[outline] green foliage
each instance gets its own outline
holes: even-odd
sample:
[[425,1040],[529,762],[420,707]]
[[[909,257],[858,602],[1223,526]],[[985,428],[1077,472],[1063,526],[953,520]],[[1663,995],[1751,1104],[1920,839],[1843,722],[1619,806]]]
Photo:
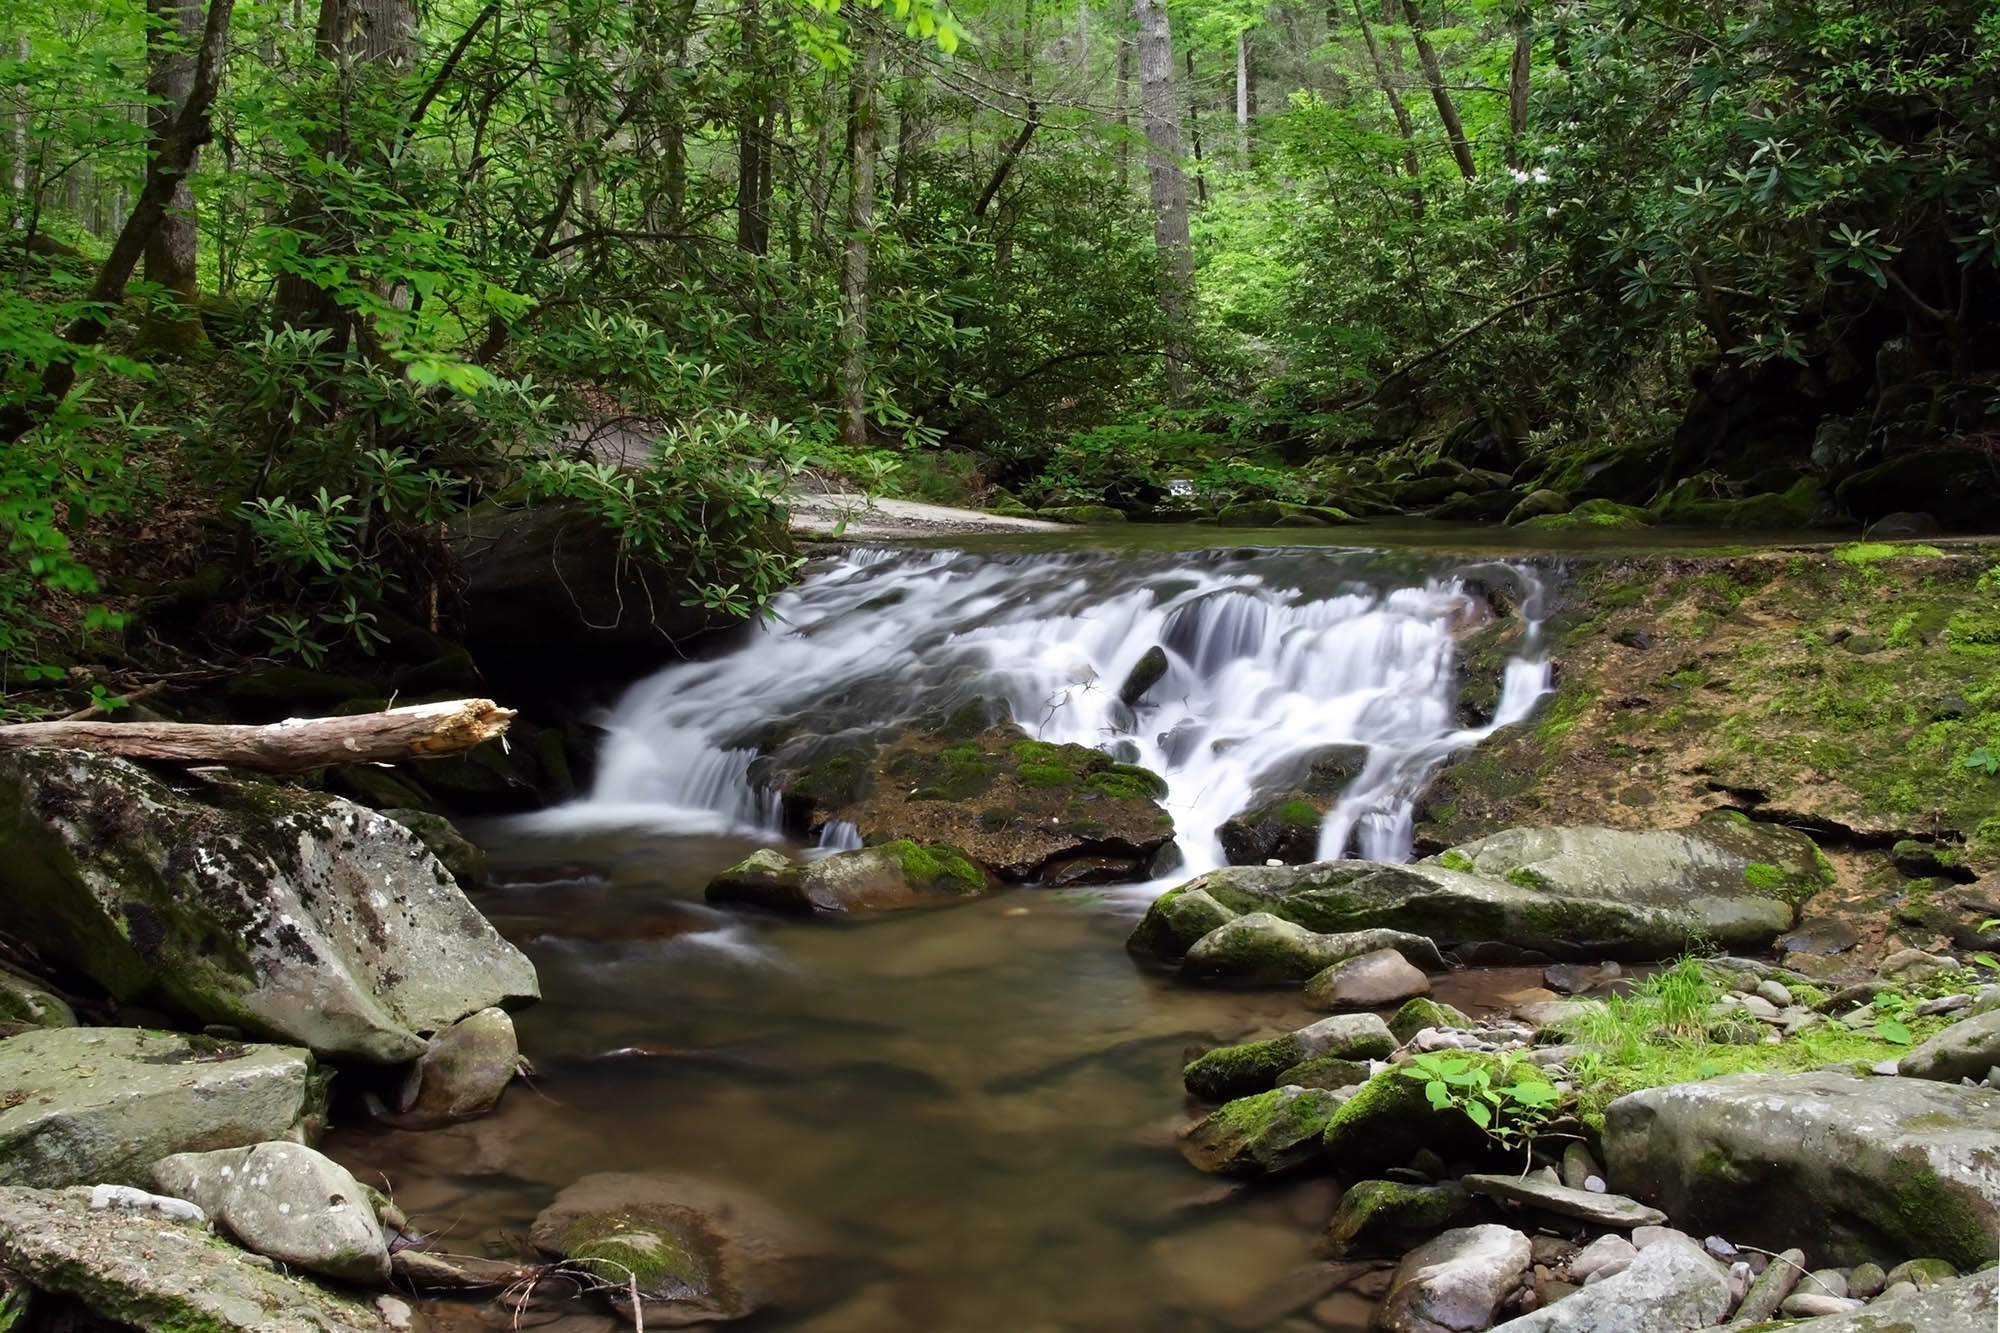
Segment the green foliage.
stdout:
[[1540,1071],[1524,1062],[1507,1064],[1497,1074],[1482,1064],[1448,1053],[1418,1054],[1400,1068],[1402,1074],[1423,1084],[1427,1102],[1436,1110],[1457,1109],[1484,1133],[1504,1146],[1532,1139],[1542,1126],[1562,1108],[1563,1095]]

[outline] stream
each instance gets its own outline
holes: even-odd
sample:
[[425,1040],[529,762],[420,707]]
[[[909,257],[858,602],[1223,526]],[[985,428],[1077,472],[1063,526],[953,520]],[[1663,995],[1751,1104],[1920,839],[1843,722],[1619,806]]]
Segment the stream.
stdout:
[[[599,1170],[677,1170],[749,1189],[836,1234],[856,1261],[842,1302],[810,1317],[754,1320],[756,1328],[871,1331],[1218,1330],[1273,1327],[1335,1203],[1329,1181],[1241,1192],[1186,1165],[1172,1146],[1190,1111],[1178,1074],[1189,1048],[1288,1030],[1316,1019],[1297,993],[1193,990],[1133,963],[1123,939],[1150,895],[1223,858],[1215,830],[1267,775],[1330,743],[1368,744],[1368,760],[1323,825],[1320,855],[1408,856],[1413,798],[1436,763],[1487,732],[1456,722],[1455,636],[1489,618],[1489,589],[1527,622],[1491,725],[1523,718],[1548,684],[1535,630],[1544,590],[1525,564],[1291,545],[1180,553],[857,551],[817,564],[764,625],[720,657],[676,665],[633,687],[609,714],[600,773],[590,796],[562,808],[468,828],[488,852],[492,880],[479,905],[537,964],[546,1000],[516,1018],[537,1075],[488,1117],[434,1132],[347,1126],[327,1148],[366,1181],[387,1183],[416,1226],[461,1252],[514,1255],[536,1212],[575,1178]],[[701,902],[707,880],[760,845],[823,853],[858,840],[842,825],[789,829],[742,738],[774,719],[809,716],[827,734],[871,734],[971,699],[1001,700],[1031,736],[1097,745],[1166,777],[1182,865],[1154,884],[1071,891],[1009,889],[961,906],[848,921],[799,920],[715,910]],[[1438,997],[1476,1014],[1531,974],[1469,973],[1440,979]],[[1167,673],[1133,708],[1118,699],[1124,677],[1154,644],[1167,649]],[[1365,1329],[1368,1302],[1340,1293],[1313,1307],[1319,1328]]]

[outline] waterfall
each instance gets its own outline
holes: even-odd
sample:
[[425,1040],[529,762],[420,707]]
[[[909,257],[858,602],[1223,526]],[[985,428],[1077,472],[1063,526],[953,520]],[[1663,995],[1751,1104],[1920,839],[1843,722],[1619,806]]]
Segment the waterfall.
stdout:
[[[1408,859],[1414,803],[1429,775],[1449,754],[1526,715],[1549,684],[1539,645],[1542,587],[1530,569],[1488,562],[1415,570],[1378,552],[1321,548],[1276,548],[1141,558],[1087,553],[991,556],[952,551],[856,550],[824,564],[775,602],[773,617],[725,657],[672,666],[633,687],[614,708],[594,790],[565,817],[699,831],[778,831],[779,802],[750,781],[760,735],[790,724],[828,735],[882,730],[975,699],[999,700],[1031,737],[1096,746],[1164,776],[1188,875],[1223,863],[1217,827],[1248,804],[1261,779],[1332,744],[1367,745],[1367,761],[1323,822],[1318,855]],[[1491,613],[1470,581],[1506,584],[1526,624],[1491,726],[1467,729],[1455,721],[1457,636]],[[1166,671],[1132,708],[1119,700],[1120,685],[1155,645],[1165,650]],[[819,842],[827,850],[859,844],[852,826],[828,825]]]

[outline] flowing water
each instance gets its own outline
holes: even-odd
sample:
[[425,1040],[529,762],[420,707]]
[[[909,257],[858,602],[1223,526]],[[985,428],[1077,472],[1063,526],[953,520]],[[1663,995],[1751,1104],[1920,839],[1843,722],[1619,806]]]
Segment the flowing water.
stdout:
[[[1547,682],[1534,648],[1541,586],[1521,567],[1343,550],[1286,548],[1151,556],[857,552],[826,564],[779,603],[779,619],[721,658],[676,666],[633,688],[612,714],[595,791],[572,806],[474,829],[494,869],[479,905],[535,959],[546,999],[516,1019],[539,1076],[489,1117],[439,1132],[345,1128],[330,1149],[365,1178],[385,1177],[412,1218],[464,1252],[509,1253],[554,1192],[589,1171],[671,1169],[743,1186],[833,1231],[856,1256],[851,1290],[816,1316],[761,1319],[758,1327],[857,1333],[1273,1328],[1293,1306],[1335,1195],[1323,1180],[1233,1194],[1179,1160],[1172,1133],[1190,1114],[1177,1075],[1188,1047],[1288,1030],[1313,1020],[1295,992],[1223,993],[1187,989],[1134,963],[1121,946],[1142,895],[1009,890],[963,906],[849,922],[801,921],[715,911],[699,901],[708,878],[758,845],[790,845],[742,738],[776,717],[811,716],[822,731],[863,733],[974,698],[1002,700],[1031,735],[1102,746],[1163,773],[1190,869],[1220,861],[1214,830],[1269,772],[1333,742],[1369,745],[1368,761],[1322,830],[1322,854],[1405,855],[1414,791],[1440,758],[1484,733],[1455,723],[1455,636],[1489,613],[1481,589],[1501,589],[1531,624],[1507,676],[1497,721],[1523,716]],[[1154,644],[1168,650],[1168,672],[1133,710],[1118,701],[1124,676]],[[1341,1295],[1313,1306],[1318,1328],[1365,1328],[1367,1303]],[[1443,997],[1479,1009],[1470,978],[1442,984]],[[825,848],[856,843],[855,830],[830,824],[816,835]]]

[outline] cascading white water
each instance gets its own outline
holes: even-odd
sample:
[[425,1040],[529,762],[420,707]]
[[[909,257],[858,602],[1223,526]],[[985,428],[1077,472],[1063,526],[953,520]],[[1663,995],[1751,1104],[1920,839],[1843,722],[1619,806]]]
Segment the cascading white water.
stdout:
[[[1367,744],[1369,760],[1324,822],[1318,855],[1407,859],[1414,802],[1427,775],[1450,753],[1525,715],[1548,685],[1536,642],[1541,588],[1530,571],[1495,564],[1387,581],[1379,552],[1292,548],[1145,558],[1093,555],[981,556],[955,552],[856,550],[818,570],[776,602],[776,617],[726,657],[673,666],[632,688],[615,708],[592,795],[562,812],[566,820],[643,824],[677,831],[778,830],[778,801],[748,779],[755,753],[746,738],[773,721],[810,714],[817,731],[875,731],[976,698],[1001,699],[1030,736],[1100,747],[1164,775],[1188,875],[1223,863],[1217,827],[1249,804],[1262,776],[1331,744]],[[1455,635],[1486,615],[1486,603],[1464,586],[1475,573],[1516,584],[1527,628],[1491,725],[1468,730],[1455,724]],[[1166,650],[1167,671],[1133,709],[1119,700],[1120,685],[1155,644]],[[827,826],[822,849],[859,845],[852,826]]]

